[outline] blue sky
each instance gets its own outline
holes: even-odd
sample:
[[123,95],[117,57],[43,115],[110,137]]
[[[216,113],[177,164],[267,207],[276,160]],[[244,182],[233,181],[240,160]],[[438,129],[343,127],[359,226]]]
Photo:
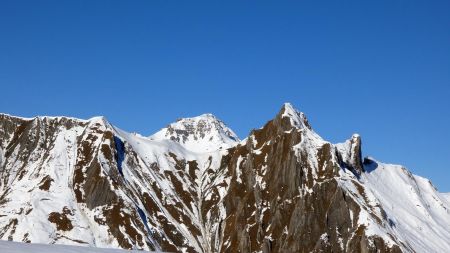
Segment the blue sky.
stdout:
[[149,135],[178,118],[210,112],[222,119],[243,139],[252,128],[258,128],[274,116],[284,102],[290,102],[307,115],[314,129],[326,139],[335,142],[343,141],[356,132],[362,135],[364,153],[385,162],[403,164],[416,174],[430,178],[440,191],[450,191],[450,26],[450,1],[195,1],[15,1],[1,1],[0,6],[0,111],[21,116],[50,115],[66,115],[83,118],[103,114],[114,124],[126,130]]

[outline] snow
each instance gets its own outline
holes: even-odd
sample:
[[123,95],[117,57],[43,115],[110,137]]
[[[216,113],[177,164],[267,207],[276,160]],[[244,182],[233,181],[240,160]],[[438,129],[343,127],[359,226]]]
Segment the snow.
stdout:
[[449,204],[450,202],[450,193],[441,193],[441,196],[445,199],[446,199]]
[[347,140],[343,143],[338,143],[333,145],[338,149],[338,150],[341,154],[344,161],[353,159],[352,154],[353,156],[352,151],[354,143],[356,143],[360,136],[360,135],[356,133],[352,135],[351,139]]
[[317,155],[316,151],[320,148],[326,144],[331,144],[324,140],[312,130],[307,128],[299,129],[299,130],[302,137],[300,142],[292,147],[297,157],[301,157],[300,151],[306,151],[306,158],[307,162],[313,169],[312,174],[315,179],[317,179],[318,170],[320,169],[318,163]]
[[380,162],[374,161],[365,168],[367,172],[363,174],[363,182],[367,190],[373,194],[383,207],[386,213],[388,218],[392,219],[393,224],[389,229],[399,238],[408,244],[417,252],[447,252],[450,248],[450,206],[432,184],[425,178],[411,174],[408,170],[398,165],[384,164]]
[[[157,213],[167,218],[197,252],[201,252],[210,242],[216,224],[202,218],[200,212],[203,200],[211,199],[216,189],[221,200],[227,194],[231,179],[226,170],[220,170],[221,158],[228,153],[227,149],[240,144],[245,146],[247,138],[240,142],[236,134],[212,114],[204,114],[197,117],[181,119],[149,137],[127,132],[110,125],[104,117],[95,117],[88,120],[76,120],[87,124],[68,129],[61,127],[55,139],[51,141],[49,156],[44,158],[40,152],[32,152],[24,181],[14,181],[23,163],[12,159],[3,162],[3,151],[0,146],[0,163],[9,169],[12,173],[0,190],[3,194],[7,187],[11,187],[8,197],[12,201],[0,209],[0,227],[5,227],[11,218],[18,219],[18,224],[11,240],[22,241],[27,232],[29,241],[42,243],[77,244],[78,240],[91,246],[119,248],[115,238],[108,234],[108,227],[94,221],[104,218],[100,209],[89,210],[84,204],[77,204],[71,186],[77,154],[77,139],[84,138],[85,133],[92,133],[95,137],[92,146],[98,148],[91,152],[98,152],[102,144],[110,145],[109,140],[104,140],[90,128],[98,128],[102,131],[112,131],[115,137],[122,141],[125,149],[135,151],[138,166],[131,166],[126,162],[128,157],[121,157],[120,172],[132,191],[149,193],[161,211]],[[367,235],[379,235],[389,244],[394,243],[391,235],[406,244],[405,252],[412,248],[417,252],[447,252],[450,247],[450,193],[439,193],[427,179],[412,174],[401,166],[380,163],[372,159],[373,163],[364,166],[366,171],[358,178],[347,170],[339,171],[338,182],[355,200],[362,208],[359,217],[351,222],[365,225]],[[294,128],[289,131],[298,131],[301,135],[301,142],[292,147],[297,157],[303,159],[312,169],[313,178],[317,178],[318,170],[317,150],[330,143],[324,140],[310,128],[305,115],[286,103],[281,117],[288,117]],[[1,241],[0,252],[81,252],[106,252],[101,248],[56,246],[14,243]],[[116,194],[127,201],[126,206],[137,209],[148,230],[158,229],[158,218],[146,212],[141,201],[118,189]],[[56,231],[55,226],[47,221],[49,212],[60,212],[65,205],[74,212],[69,218],[75,226],[73,230],[64,232]],[[176,220],[165,207],[167,203],[181,204],[181,210],[202,233],[196,237],[182,221]],[[170,178],[166,176],[165,172],[171,172],[184,190],[195,193],[194,200],[189,203],[181,201]],[[353,160],[352,145],[350,140],[344,143],[332,145],[344,160]],[[196,161],[198,168],[193,179],[183,176],[189,173],[188,165],[179,168],[176,160]],[[54,180],[49,191],[36,189],[45,175],[49,175]],[[103,172],[108,175],[113,168],[103,154],[98,154]],[[238,157],[236,169],[236,181],[242,182],[241,164],[245,158]],[[386,213],[389,223],[378,224],[373,216],[382,217],[381,207]],[[265,172],[264,166],[261,175],[257,175],[256,182],[263,190],[266,182],[262,179]],[[159,198],[151,186],[155,182],[163,198]],[[226,216],[225,206],[219,203],[220,215]],[[359,191],[356,184],[364,188],[364,197]],[[19,150],[15,149],[11,156],[20,156]],[[336,152],[332,152],[333,162],[337,163]],[[358,139],[359,135],[354,134],[352,140]],[[53,117],[45,117],[50,120],[60,120]],[[11,231],[5,231],[5,239]],[[225,187],[217,187],[224,182]],[[255,154],[262,152],[254,149]]]
[[[352,195],[361,208],[357,223],[365,226],[366,235],[378,235],[391,245],[395,243],[391,238],[396,238],[397,243],[403,243],[400,247],[406,252],[447,252],[450,247],[450,201],[448,201],[448,194],[439,193],[429,180],[413,174],[403,167],[399,165],[386,164],[379,162],[372,158],[367,158],[367,162],[364,166],[364,171],[359,178],[348,170],[340,170],[338,179],[341,186]],[[344,161],[352,159],[352,142],[360,135],[353,135],[351,140],[333,145]],[[356,185],[360,186],[364,191],[357,189]]]
[[[28,169],[27,180],[15,181],[14,186],[8,197],[15,200],[0,210],[0,215],[5,214],[18,220],[18,225],[16,229],[14,239],[17,240],[22,240],[21,235],[28,233],[28,240],[50,243],[52,242],[51,235],[55,233],[54,228],[51,224],[40,222],[43,217],[47,217],[50,212],[61,212],[62,207],[67,206],[71,209],[75,207],[76,203],[71,191],[68,187],[71,172],[68,168],[74,168],[76,147],[74,144],[78,135],[82,132],[82,128],[76,127],[69,130],[62,130],[54,142],[54,147],[50,150],[49,157],[41,163],[31,163]],[[42,175],[44,171],[54,180],[49,192],[37,189],[33,190],[42,180]],[[81,227],[76,227],[73,232],[74,239],[90,241],[82,235],[86,234]],[[76,213],[74,218],[80,221],[80,225],[84,226],[88,226],[81,217],[78,217],[79,213]],[[42,159],[41,154],[37,153],[31,153],[31,159]],[[16,167],[21,166],[21,163],[16,163],[11,166]],[[1,226],[8,220],[0,221]],[[66,234],[69,238],[73,236]],[[29,190],[33,193],[28,194]],[[30,232],[30,223],[32,228]]]
[[236,180],[238,183],[242,183],[241,174],[242,176],[242,171],[241,164],[243,160],[243,157],[241,156],[239,156],[236,165],[237,163],[236,170]]
[[125,250],[105,248],[85,247],[80,246],[58,245],[46,244],[28,243],[24,243],[8,241],[0,240],[0,252],[5,253],[22,253],[26,252],[41,253],[125,253],[142,252],[144,251],[130,250]]
[[12,115],[5,113],[0,113],[0,116],[6,117],[19,119],[26,120],[31,120],[34,118],[25,117],[21,117]]
[[152,140],[169,140],[176,141],[188,150],[201,153],[206,152],[212,152],[221,149],[226,149],[236,145],[240,142],[238,136],[221,121],[211,114],[205,114],[191,118],[185,118],[181,119],[176,122],[169,125],[153,135],[149,137]]
[[307,122],[306,116],[301,112],[294,108],[292,104],[286,102],[283,106],[284,111],[283,112],[282,117],[286,117],[290,119],[291,125],[301,129],[304,128],[310,128]]
[[87,120],[83,119],[76,118],[72,117],[62,116],[49,116],[47,115],[43,116],[27,117],[23,117],[12,115],[5,113],[0,113],[0,117],[1,116],[12,118],[19,119],[26,121],[37,120],[45,120],[43,119],[52,120],[56,120],[67,119],[79,122],[88,122],[92,119],[95,118],[99,118],[104,116],[98,116]]
[[[207,171],[211,170],[215,171],[219,168],[222,156],[228,152],[226,149],[218,147],[224,147],[228,145],[217,145],[219,142],[208,143],[205,139],[198,138],[197,140],[188,135],[187,141],[177,141],[170,139],[170,136],[160,135],[156,134],[150,137],[145,137],[138,135],[129,133],[114,127],[115,134],[121,137],[124,143],[137,153],[143,163],[148,170],[141,172],[145,175],[143,178],[151,178],[158,186],[163,194],[166,198],[164,201],[175,204],[177,202],[182,205],[182,210],[200,230],[202,235],[198,237],[194,236],[186,225],[175,219],[165,207],[152,189],[148,187],[149,182],[144,181],[141,176],[135,176],[129,173],[136,168],[128,168],[126,164],[123,165],[123,172],[125,176],[129,180],[131,185],[138,185],[139,191],[145,191],[149,193],[162,211],[162,215],[166,217],[183,236],[197,252],[202,252],[204,247],[208,245],[211,237],[209,226],[215,226],[218,224],[211,224],[203,222],[200,212],[203,200],[208,200],[211,196],[213,190],[217,189],[220,198],[223,198],[228,189],[225,187],[216,186],[224,181],[228,187],[231,177],[225,177],[224,171],[215,173],[216,177],[212,179]],[[178,181],[182,183],[182,187],[185,191],[194,192],[197,194],[195,203],[186,204],[179,199],[173,184],[169,178],[165,176],[164,171],[172,171],[177,172],[177,167],[173,157],[169,154],[175,155],[177,159],[182,159],[186,161],[196,161],[198,168],[195,172],[196,176],[194,182],[189,179],[184,178],[178,173],[173,173]],[[222,132],[216,129],[213,129],[205,134],[210,136]],[[150,166],[154,163],[158,164],[158,171]],[[238,139],[229,143],[231,145],[237,145]],[[205,148],[200,148],[195,145],[204,145],[208,146]],[[158,133],[162,133],[169,129],[165,128]],[[177,123],[176,129],[183,129]],[[202,133],[192,133],[199,136]],[[220,211],[225,215],[225,209]],[[149,218],[153,218],[150,215],[146,214]],[[184,168],[187,173],[188,168]],[[213,117],[207,115],[210,119]]]

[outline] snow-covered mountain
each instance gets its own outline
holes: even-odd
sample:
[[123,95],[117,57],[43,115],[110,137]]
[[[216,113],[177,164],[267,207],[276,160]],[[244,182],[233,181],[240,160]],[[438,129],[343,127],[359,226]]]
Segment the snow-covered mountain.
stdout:
[[112,125],[104,118],[100,117],[84,120],[62,117],[38,117],[29,119],[0,114],[0,239],[36,243],[73,245],[175,252],[448,252],[450,248],[450,195],[438,192],[428,180],[412,174],[401,166],[384,164],[372,158],[361,158],[361,137],[355,134],[347,141],[337,144],[328,142],[315,133],[304,114],[299,112],[289,104],[284,104],[277,115],[260,129],[253,130],[243,142],[221,121],[211,114],[178,120],[149,137],[128,133]]
[[236,145],[240,141],[236,134],[221,121],[211,114],[204,114],[197,117],[180,119],[164,128],[159,131],[149,138],[153,140],[171,140],[181,144],[182,146],[191,151],[198,152],[212,152],[221,149],[226,149]]

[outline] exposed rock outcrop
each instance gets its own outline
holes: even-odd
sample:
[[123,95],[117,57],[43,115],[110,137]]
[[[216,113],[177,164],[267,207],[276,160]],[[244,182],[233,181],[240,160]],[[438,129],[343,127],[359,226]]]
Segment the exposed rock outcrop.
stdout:
[[[360,136],[354,135],[344,143],[334,144],[327,142],[314,132],[305,115],[289,104],[284,104],[275,118],[253,132],[242,142],[223,122],[208,114],[193,118],[179,120],[150,137],[127,133],[114,127],[101,117],[84,120],[61,117],[39,117],[28,119],[0,114],[0,239],[31,242],[73,244],[177,252],[407,252],[442,249],[450,245],[444,241],[450,237],[446,230],[450,207],[448,200],[406,170],[396,168],[394,178],[401,178],[401,182],[414,190],[412,199],[419,199],[422,205],[434,205],[435,209],[417,209],[411,216],[426,212],[439,221],[433,231],[421,230],[410,236],[403,231],[411,224],[402,223],[402,217],[397,217],[389,195],[380,195],[378,175],[390,167],[369,159],[362,162]],[[422,241],[416,244],[412,239],[418,235],[431,236],[444,242],[433,244]],[[407,196],[390,186],[382,185],[397,194]]]

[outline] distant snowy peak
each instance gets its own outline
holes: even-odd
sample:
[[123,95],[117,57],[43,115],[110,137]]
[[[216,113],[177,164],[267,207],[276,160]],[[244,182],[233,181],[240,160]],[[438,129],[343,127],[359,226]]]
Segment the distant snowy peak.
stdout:
[[220,120],[211,114],[204,114],[199,116],[190,118],[182,118],[162,129],[149,138],[153,140],[163,140],[168,139],[179,143],[187,149],[194,152],[212,152],[221,149],[225,149],[235,145],[240,141],[237,135]]
[[289,119],[290,125],[297,128],[302,129],[312,129],[304,113],[301,112],[294,108],[292,104],[288,103],[285,103],[282,107],[280,111],[277,116],[277,118],[282,119]]

